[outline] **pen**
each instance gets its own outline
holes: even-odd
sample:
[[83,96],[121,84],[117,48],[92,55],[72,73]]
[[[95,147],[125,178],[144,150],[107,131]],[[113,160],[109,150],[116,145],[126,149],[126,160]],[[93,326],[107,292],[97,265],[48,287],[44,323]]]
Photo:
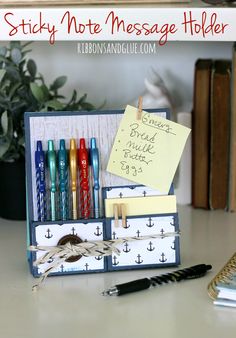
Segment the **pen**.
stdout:
[[81,137],[80,141],[80,145],[78,153],[78,159],[80,174],[80,192],[81,212],[81,217],[85,219],[89,218],[90,214],[90,197],[89,182],[88,171],[89,167],[88,160],[88,152],[86,148],[85,139]]
[[42,222],[46,220],[46,192],[45,171],[45,154],[42,147],[42,142],[37,140],[37,144],[35,154],[35,161],[36,179],[37,199],[37,203],[38,221]]
[[130,293],[147,289],[151,286],[155,287],[158,283],[159,285],[170,282],[178,282],[182,280],[195,279],[204,276],[208,270],[209,270],[213,267],[210,265],[200,264],[191,267],[175,271],[171,273],[163,274],[155,277],[139,279],[137,280],[122,284],[116,285],[112,287],[107,290],[103,291],[102,295],[107,296],[105,295],[112,296],[118,296]]
[[54,149],[54,144],[52,140],[49,140],[48,143],[48,162],[50,181],[50,185],[51,209],[51,221],[55,221],[56,219],[56,203],[55,199],[56,189],[56,153]]
[[68,181],[67,154],[65,144],[65,140],[61,138],[58,154],[58,160],[59,180],[60,201],[60,219],[65,220],[67,219],[67,214],[68,216],[67,209],[67,187]]
[[70,143],[69,157],[70,175],[71,186],[72,196],[72,219],[75,220],[77,219],[77,157],[76,140],[71,138]]
[[99,182],[99,156],[98,149],[96,143],[96,138],[92,137],[90,143],[90,159],[92,168],[93,178],[93,191],[94,211],[94,216],[95,218],[99,218],[100,214],[99,209],[99,191],[100,187]]

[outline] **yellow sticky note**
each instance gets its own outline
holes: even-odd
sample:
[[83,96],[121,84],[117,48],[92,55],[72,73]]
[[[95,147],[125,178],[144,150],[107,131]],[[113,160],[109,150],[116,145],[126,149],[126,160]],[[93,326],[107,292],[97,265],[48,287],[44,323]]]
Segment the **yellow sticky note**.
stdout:
[[160,214],[175,213],[177,209],[176,208],[176,195],[167,195],[163,196],[155,196],[141,197],[117,198],[105,199],[105,213],[106,217],[114,217],[114,204],[125,204],[126,216],[135,216],[155,214]]
[[164,119],[153,113],[143,111],[140,120],[137,120],[137,107],[127,106],[118,131],[115,140],[110,156],[107,169],[111,173],[158,190],[166,194],[168,194],[175,173],[179,162],[187,139],[190,132],[190,129],[174,122]]

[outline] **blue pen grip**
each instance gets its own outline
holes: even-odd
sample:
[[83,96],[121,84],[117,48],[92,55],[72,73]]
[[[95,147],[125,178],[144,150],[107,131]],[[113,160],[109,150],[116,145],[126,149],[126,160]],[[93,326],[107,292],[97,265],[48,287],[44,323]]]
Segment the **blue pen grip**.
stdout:
[[46,192],[45,171],[45,156],[44,152],[42,148],[42,143],[41,141],[37,141],[37,149],[35,152],[35,159],[36,179],[37,199],[37,207],[38,221],[45,221],[46,219]]

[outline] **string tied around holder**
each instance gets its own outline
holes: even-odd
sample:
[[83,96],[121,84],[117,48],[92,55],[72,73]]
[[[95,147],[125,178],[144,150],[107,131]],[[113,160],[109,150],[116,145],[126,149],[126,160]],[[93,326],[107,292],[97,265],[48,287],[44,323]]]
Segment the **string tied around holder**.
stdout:
[[77,244],[73,244],[68,242],[63,245],[51,246],[42,246],[38,245],[29,247],[29,251],[34,252],[40,252],[44,254],[34,261],[33,266],[38,267],[43,264],[48,263],[48,266],[44,272],[42,273],[38,283],[35,284],[32,288],[33,292],[37,290],[45,280],[50,273],[54,271],[62,264],[67,261],[74,256],[88,257],[95,256],[103,257],[108,256],[113,254],[120,255],[120,249],[116,246],[130,242],[138,241],[161,238],[162,239],[167,237],[180,236],[180,231],[174,232],[167,232],[163,234],[158,234],[142,236],[138,237],[134,236],[111,240],[99,241],[85,241]]

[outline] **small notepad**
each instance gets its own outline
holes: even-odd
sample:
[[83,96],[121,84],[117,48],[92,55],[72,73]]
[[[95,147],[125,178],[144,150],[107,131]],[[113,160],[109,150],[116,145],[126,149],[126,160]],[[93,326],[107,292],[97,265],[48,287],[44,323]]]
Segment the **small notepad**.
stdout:
[[140,184],[159,190],[163,193],[168,193],[185,145],[187,139],[190,132],[190,129],[169,120],[164,119],[152,113],[148,112],[142,111],[141,119],[137,119],[137,108],[131,106],[127,106],[118,131],[115,140],[110,156],[107,169],[111,173],[125,178]]
[[227,262],[219,272],[210,282],[208,285],[208,293],[210,297],[214,300],[214,304],[217,305],[236,307],[236,252]]

